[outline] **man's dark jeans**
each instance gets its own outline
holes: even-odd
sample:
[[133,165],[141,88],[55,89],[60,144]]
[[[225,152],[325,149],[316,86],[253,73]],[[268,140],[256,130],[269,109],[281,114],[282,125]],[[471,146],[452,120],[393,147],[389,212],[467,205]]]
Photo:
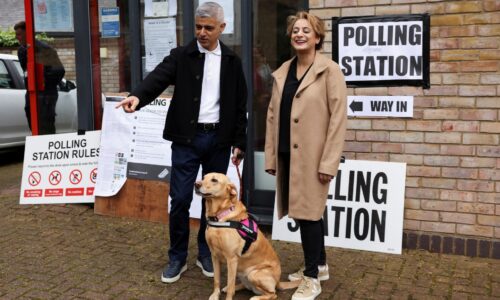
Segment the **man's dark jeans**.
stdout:
[[[56,106],[58,98],[58,94],[57,90],[53,91],[47,91],[38,93],[38,127],[39,135],[50,134],[55,134],[56,132],[55,122],[56,114]],[[32,130],[30,110],[30,103],[28,93],[26,93],[25,98],[25,111],[28,123],[30,130]]]
[[[189,238],[189,210],[191,203],[193,194],[194,184],[200,165],[202,166],[202,175],[212,172],[226,173],[228,168],[230,153],[230,147],[218,147],[216,143],[216,130],[205,131],[199,129],[191,145],[186,145],[175,143],[172,144],[172,169],[170,185],[170,195],[172,199],[169,219],[170,239],[170,248],[168,252],[170,261],[175,260],[186,262]],[[205,257],[211,255],[205,237],[206,224],[205,211],[205,202],[203,199],[198,238],[198,257]]]

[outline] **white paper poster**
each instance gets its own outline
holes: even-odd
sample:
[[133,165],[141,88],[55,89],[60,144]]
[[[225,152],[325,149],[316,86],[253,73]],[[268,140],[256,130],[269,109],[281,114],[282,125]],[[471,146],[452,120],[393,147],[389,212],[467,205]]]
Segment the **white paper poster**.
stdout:
[[147,17],[158,17],[175,16],[177,13],[177,0],[144,0],[145,9],[144,16]]
[[73,31],[73,1],[69,0],[35,0],[33,3],[33,9],[35,24],[35,30],[38,32],[69,32]]
[[163,18],[159,19],[150,19],[144,20],[144,32],[146,59],[146,64],[145,69],[149,72],[153,70],[159,63],[163,61],[164,57],[169,55],[171,50],[177,46],[176,29],[176,22],[175,18]]
[[[401,163],[370,161],[347,160],[340,164],[339,172],[330,186],[328,198],[323,218],[325,225],[325,245],[351,249],[363,250],[396,254],[401,254],[402,244],[406,163]],[[277,220],[276,207],[273,218],[272,239],[277,240],[300,242],[300,233],[295,221],[287,217]]]
[[20,204],[45,204],[68,203],[94,203],[94,187],[96,182],[97,164],[99,153],[99,144],[101,131],[90,131],[81,136],[74,133],[48,135],[28,136],[26,140],[20,198]]

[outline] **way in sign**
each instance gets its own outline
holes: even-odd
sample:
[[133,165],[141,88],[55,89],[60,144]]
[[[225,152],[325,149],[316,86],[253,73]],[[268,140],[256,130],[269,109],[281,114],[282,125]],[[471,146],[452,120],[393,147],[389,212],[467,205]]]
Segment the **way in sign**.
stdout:
[[394,102],[396,103],[395,110],[397,112],[406,112],[407,110],[407,102],[399,101],[370,101],[371,109],[372,111],[377,112],[392,112],[393,110]]

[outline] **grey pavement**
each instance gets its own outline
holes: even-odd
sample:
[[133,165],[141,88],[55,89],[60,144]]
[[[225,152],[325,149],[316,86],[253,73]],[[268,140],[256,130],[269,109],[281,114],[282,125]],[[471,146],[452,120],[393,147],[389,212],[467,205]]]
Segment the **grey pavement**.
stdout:
[[[160,273],[165,264],[168,245],[168,226],[164,224],[95,215],[89,205],[19,205],[19,188],[22,164],[20,159],[16,163],[0,159],[0,299],[208,299],[212,288],[212,280],[203,276],[199,268],[195,266],[196,256],[195,236],[196,230],[192,230],[187,271],[177,283],[165,284],[160,281]],[[317,299],[500,299],[500,260],[436,254],[420,250],[403,250],[403,255],[393,255],[333,248],[327,248],[327,257],[330,267],[330,280],[322,283],[323,294]],[[280,258],[283,270],[282,279],[302,265],[302,253],[300,244],[273,241],[272,243]],[[235,299],[249,299],[253,294],[247,291],[236,292]],[[294,291],[278,291],[278,299],[289,299]],[[270,228],[264,228],[268,234]]]

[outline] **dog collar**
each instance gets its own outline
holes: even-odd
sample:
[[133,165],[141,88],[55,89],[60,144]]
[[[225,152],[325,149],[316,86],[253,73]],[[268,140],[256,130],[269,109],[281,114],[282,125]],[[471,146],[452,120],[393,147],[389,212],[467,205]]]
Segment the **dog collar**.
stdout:
[[218,220],[219,220],[226,216],[232,212],[234,211],[235,207],[233,204],[232,206],[231,206],[227,209],[223,210],[223,211],[218,213],[216,217],[217,219]]

